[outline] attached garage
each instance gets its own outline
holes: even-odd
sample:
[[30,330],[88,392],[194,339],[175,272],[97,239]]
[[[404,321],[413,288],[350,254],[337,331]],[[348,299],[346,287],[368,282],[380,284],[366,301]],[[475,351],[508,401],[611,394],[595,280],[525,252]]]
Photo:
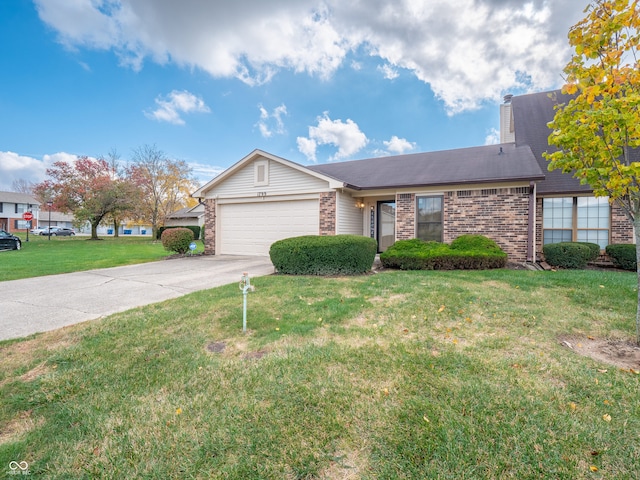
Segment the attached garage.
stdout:
[[319,204],[317,199],[308,200],[272,201],[263,201],[244,203],[238,203],[220,204],[218,213],[219,249],[219,254],[248,255],[268,255],[271,244],[276,241],[285,238],[304,235],[317,235],[319,222]]

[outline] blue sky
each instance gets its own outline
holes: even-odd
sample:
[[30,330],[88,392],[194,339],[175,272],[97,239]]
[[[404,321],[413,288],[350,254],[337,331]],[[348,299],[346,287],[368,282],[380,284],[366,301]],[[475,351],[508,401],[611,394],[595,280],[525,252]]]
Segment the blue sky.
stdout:
[[496,143],[499,105],[504,94],[547,90],[562,85],[561,72],[570,57],[566,36],[569,27],[582,17],[586,2],[571,0],[352,0],[236,0],[232,1],[182,0],[178,2],[149,0],[2,0],[0,4],[0,190],[10,190],[13,180],[43,181],[47,167],[57,160],[73,161],[79,155],[97,157],[116,150],[124,162],[132,157],[133,149],[152,144],[172,158],[188,161],[199,181],[204,182],[257,148],[302,164],[320,163]]

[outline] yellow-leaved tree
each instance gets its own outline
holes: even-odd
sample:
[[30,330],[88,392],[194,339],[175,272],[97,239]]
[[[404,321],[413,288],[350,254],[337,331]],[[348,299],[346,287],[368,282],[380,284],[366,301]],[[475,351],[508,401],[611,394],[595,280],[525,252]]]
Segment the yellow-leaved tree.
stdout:
[[[552,130],[548,144],[558,146],[558,151],[543,154],[549,161],[549,170],[559,169],[566,173],[572,173],[584,183],[589,184],[596,196],[606,196],[623,210],[635,227],[636,245],[636,258],[640,259],[640,66],[638,58],[640,15],[637,0],[597,0],[590,3],[585,12],[587,16],[570,29],[568,37],[574,52],[571,61],[565,66],[566,82],[562,92],[573,96],[569,102],[557,106],[554,120],[548,125]],[[636,320],[636,341],[640,345],[640,291],[639,287]],[[640,268],[637,281],[640,287]]]

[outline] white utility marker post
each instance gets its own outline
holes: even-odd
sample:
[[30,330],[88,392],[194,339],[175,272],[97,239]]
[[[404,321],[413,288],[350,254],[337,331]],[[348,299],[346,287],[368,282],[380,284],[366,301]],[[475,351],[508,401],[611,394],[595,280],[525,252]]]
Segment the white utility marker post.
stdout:
[[243,294],[243,332],[246,332],[247,314],[247,295],[249,291],[253,291],[256,289],[250,283],[250,279],[248,273],[244,272],[241,279],[239,286],[240,290],[242,290]]

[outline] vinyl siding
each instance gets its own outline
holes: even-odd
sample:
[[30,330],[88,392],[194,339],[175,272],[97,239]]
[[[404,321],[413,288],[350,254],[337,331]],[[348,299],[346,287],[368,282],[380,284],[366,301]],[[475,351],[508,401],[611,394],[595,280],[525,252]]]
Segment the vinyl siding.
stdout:
[[[267,160],[268,168],[268,185],[254,186],[254,162],[249,163],[220,184],[208,192],[207,196],[237,196],[256,197],[260,191],[267,195],[290,194],[321,191],[330,188],[327,182],[291,168],[274,161]],[[265,161],[261,157],[258,161]]]
[[363,235],[363,210],[355,206],[356,199],[345,193],[337,192],[337,234],[348,234]]

